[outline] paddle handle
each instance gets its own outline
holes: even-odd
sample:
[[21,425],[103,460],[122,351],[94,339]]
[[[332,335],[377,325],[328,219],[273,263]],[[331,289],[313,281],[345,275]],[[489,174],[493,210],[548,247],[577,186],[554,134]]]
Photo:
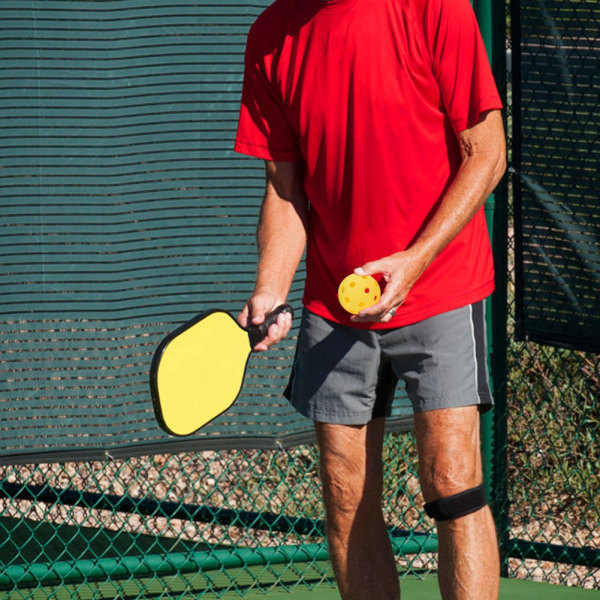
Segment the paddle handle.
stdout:
[[293,310],[291,306],[287,304],[282,304],[266,315],[265,320],[260,325],[253,325],[248,328],[248,332],[251,348],[253,348],[267,336],[269,327],[275,323],[276,323],[277,319],[280,314],[288,313],[293,316]]

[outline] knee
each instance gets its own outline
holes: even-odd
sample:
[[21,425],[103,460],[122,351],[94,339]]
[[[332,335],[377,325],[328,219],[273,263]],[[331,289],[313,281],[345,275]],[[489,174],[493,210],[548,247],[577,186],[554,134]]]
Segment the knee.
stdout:
[[381,499],[383,483],[383,471],[381,457],[381,449],[383,438],[383,419],[361,427],[319,424],[317,430],[320,452],[320,471],[323,488],[323,497],[327,514],[328,526],[336,525],[345,526],[349,523],[366,519],[381,510]]
[[323,486],[323,495],[325,504],[328,511],[334,511],[338,513],[355,513],[361,502],[364,482],[360,476],[348,469],[343,467],[323,466],[321,469],[321,478]]
[[480,510],[488,504],[484,488],[481,482],[482,478],[478,468],[468,461],[460,461],[449,464],[445,461],[441,461],[437,464],[430,464],[420,469],[421,485],[425,502],[425,510],[429,517],[437,522],[453,520]]
[[347,519],[352,521],[358,513],[369,513],[378,509],[381,505],[381,486],[376,477],[353,468],[349,465],[330,464],[321,466],[321,477],[323,485],[323,497],[329,520],[339,520],[343,521]]
[[477,460],[464,456],[460,457],[439,457],[419,462],[419,476],[422,490],[425,501],[429,502],[456,494],[479,485],[482,479],[481,471]]
[[433,511],[444,518],[446,514],[458,516],[464,506],[475,508],[485,502],[485,496],[482,486],[482,470],[479,446],[479,420],[476,406],[457,409],[443,409],[420,414],[415,420],[419,458],[419,475],[421,486],[426,505],[440,506],[440,511]]

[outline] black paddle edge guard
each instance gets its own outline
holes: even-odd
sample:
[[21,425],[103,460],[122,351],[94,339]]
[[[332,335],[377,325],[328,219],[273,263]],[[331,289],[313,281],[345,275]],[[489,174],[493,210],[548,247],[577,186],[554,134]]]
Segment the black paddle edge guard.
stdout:
[[[297,446],[316,443],[316,437],[311,424],[308,430],[284,436],[275,437],[263,436],[224,436],[220,435],[202,437],[176,438],[158,443],[96,448],[77,447],[67,450],[7,454],[0,457],[0,466],[33,465],[44,463],[55,463],[120,460],[135,457],[200,451],[220,451],[241,449],[246,450],[283,450]],[[414,430],[414,418],[410,416],[393,417],[386,420],[386,433],[406,433]]]

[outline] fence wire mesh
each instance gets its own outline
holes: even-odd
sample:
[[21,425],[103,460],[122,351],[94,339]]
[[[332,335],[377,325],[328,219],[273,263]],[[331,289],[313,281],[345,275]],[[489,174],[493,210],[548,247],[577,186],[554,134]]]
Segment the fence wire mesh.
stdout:
[[[515,231],[511,223],[509,235],[507,366],[506,388],[507,398],[507,505],[498,517],[503,526],[504,567],[506,575],[600,590],[600,487],[598,445],[600,430],[600,364],[597,354],[536,343],[530,339],[515,341],[520,315],[515,315],[515,291],[519,284],[520,252],[522,230]],[[589,207],[597,213],[597,188],[590,195],[587,188],[598,173],[598,130],[591,115],[600,110],[600,46],[600,13],[596,2],[540,0],[525,2],[515,0],[506,3],[508,18],[508,108],[510,187],[516,195],[529,184],[522,179],[533,170],[554,197],[553,202],[577,221]],[[528,291],[542,305],[552,308],[544,289]],[[559,237],[547,232],[547,243],[560,244]],[[598,224],[595,228],[596,249],[589,254],[597,262]],[[593,290],[593,279],[587,273],[585,284]],[[595,293],[587,298],[592,302],[598,301],[598,287]],[[568,276],[582,278],[583,269]],[[579,331],[573,327],[571,333],[575,340]],[[529,95],[520,99],[524,86]],[[585,227],[594,229],[589,219]],[[536,201],[527,195],[530,205]],[[516,337],[524,338],[522,331]]]
[[597,355],[528,342],[516,342],[509,331],[507,387],[508,409],[507,457],[508,465],[508,531],[504,532],[506,537],[506,567],[508,576],[600,589],[600,487],[598,440],[600,432],[600,366]]
[[[251,450],[213,451],[90,462],[8,466],[1,469],[0,532],[1,585],[3,598],[52,599],[64,594],[72,598],[182,598],[187,594],[216,596],[258,588],[308,586],[334,583],[327,558],[319,485],[317,451],[312,444],[283,450]],[[433,525],[423,514],[417,476],[413,434],[388,434],[385,449],[385,514],[398,556],[400,572],[435,569]]]

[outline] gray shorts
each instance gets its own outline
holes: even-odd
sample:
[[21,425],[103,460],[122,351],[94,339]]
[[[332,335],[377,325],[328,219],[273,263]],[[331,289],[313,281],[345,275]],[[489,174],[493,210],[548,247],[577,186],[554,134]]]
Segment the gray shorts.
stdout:
[[395,389],[399,379],[404,380],[414,412],[478,404],[482,412],[491,408],[493,402],[488,380],[485,321],[485,301],[477,303],[441,314],[404,327],[370,331],[343,326],[304,310],[292,375],[285,395],[301,414],[319,422],[356,425],[365,424],[375,418],[390,415]]

